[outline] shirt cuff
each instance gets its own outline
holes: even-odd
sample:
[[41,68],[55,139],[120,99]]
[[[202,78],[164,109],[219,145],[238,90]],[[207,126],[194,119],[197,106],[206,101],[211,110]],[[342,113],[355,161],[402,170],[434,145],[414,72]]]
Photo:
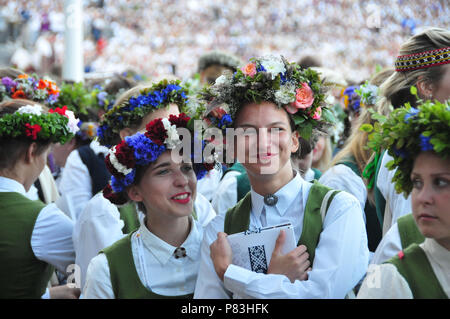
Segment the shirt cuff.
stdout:
[[241,295],[245,295],[245,292],[248,282],[250,282],[251,278],[255,273],[245,268],[230,264],[227,269],[224,275],[224,284],[225,288],[234,293]]
[[50,295],[49,288],[48,289],[47,287],[45,292],[41,297],[41,299],[51,299]]

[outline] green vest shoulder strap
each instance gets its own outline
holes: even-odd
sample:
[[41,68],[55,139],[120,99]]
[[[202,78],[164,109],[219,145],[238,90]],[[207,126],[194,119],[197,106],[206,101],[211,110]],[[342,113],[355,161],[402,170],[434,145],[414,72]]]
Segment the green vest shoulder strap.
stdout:
[[309,259],[312,266],[315,255],[315,250],[318,244],[321,233],[323,229],[323,221],[326,215],[328,209],[334,197],[339,191],[334,190],[315,181],[314,182],[310,189],[305,208],[303,223],[302,233],[299,240],[298,245],[304,245],[307,247],[307,251],[310,257]]
[[[305,208],[303,223],[303,230],[298,245],[302,244],[306,246],[310,257],[310,261],[312,265],[315,254],[315,250],[318,244],[324,218],[327,210],[332,200],[338,191],[333,190],[315,181],[312,186],[311,186]],[[228,234],[232,234],[248,230],[250,221],[251,203],[251,193],[249,192],[237,205],[227,211],[224,223],[224,231]]]
[[128,234],[140,227],[140,224],[136,207],[136,205],[134,202],[130,202],[120,207],[118,205],[119,214],[120,212],[120,219],[124,221],[123,233]]
[[397,223],[398,229],[400,236],[402,247],[404,249],[408,247],[414,243],[419,244],[424,242],[425,238],[417,226],[412,214],[407,214],[397,219]]
[[381,227],[383,226],[384,220],[384,215],[386,204],[386,200],[379,189],[377,185],[378,177],[378,173],[380,169],[382,161],[383,158],[386,151],[383,151],[377,164],[375,175],[374,188],[374,196],[377,215],[378,218],[380,222]]
[[391,263],[396,267],[398,271],[407,282],[415,299],[446,299],[448,298],[441,285],[436,277],[431,265],[422,248],[417,244],[412,244],[403,251],[402,257],[396,256],[387,261],[387,263]]
[[132,253],[131,241],[132,233],[130,233],[110,246],[102,250],[100,253],[104,253],[107,259],[110,271],[111,282],[114,294],[117,299],[168,299],[172,298],[177,299],[188,298],[192,298],[193,294],[178,296],[165,296],[157,294],[146,288],[142,283],[137,272]]
[[36,258],[31,246],[31,238],[39,213],[46,205],[40,201],[33,201],[18,193],[12,192],[1,192],[0,198],[0,298],[17,299],[32,298],[39,299],[44,293],[54,269],[54,267],[47,263]]

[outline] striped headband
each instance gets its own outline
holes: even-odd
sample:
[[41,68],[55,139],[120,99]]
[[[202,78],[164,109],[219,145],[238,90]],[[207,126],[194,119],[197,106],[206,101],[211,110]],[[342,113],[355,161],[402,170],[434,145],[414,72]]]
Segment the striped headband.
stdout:
[[398,56],[395,62],[395,67],[397,72],[402,72],[420,69],[439,65],[444,64],[450,63],[450,47],[446,47],[444,48],[438,49],[407,55]]

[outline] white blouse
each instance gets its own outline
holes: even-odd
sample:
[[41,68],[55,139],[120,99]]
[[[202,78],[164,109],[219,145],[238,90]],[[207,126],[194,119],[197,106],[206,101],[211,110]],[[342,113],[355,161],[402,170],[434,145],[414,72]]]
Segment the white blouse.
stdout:
[[[59,190],[61,195],[56,202],[57,206],[69,216],[75,222],[89,200],[93,197],[91,177],[87,166],[83,163],[79,154],[78,150],[74,150],[69,155],[67,159],[66,164],[62,173],[61,180],[59,184]],[[108,153],[108,148],[101,145],[94,139],[90,144],[91,149],[97,154],[102,154],[106,156]]]
[[[139,278],[143,285],[155,293],[169,296],[173,296],[189,294],[194,292],[195,284],[197,278],[200,255],[200,246],[203,236],[203,228],[201,224],[191,218],[191,229],[186,241],[180,246],[186,249],[186,257],[182,258],[175,258],[174,252],[177,247],[172,246],[151,233],[143,223],[140,227],[139,230],[132,235],[131,242],[133,258]],[[84,290],[83,298],[90,299],[115,299],[112,287],[109,268],[107,259],[104,254],[100,254],[93,258],[88,267],[86,283]]]

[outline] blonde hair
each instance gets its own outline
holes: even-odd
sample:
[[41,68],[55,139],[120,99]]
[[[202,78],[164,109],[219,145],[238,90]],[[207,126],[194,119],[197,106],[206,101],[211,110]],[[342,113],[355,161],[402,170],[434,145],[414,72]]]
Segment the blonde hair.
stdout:
[[[380,87],[380,98],[377,104],[378,112],[387,116],[393,108],[401,107],[405,102],[410,102],[412,106],[416,106],[416,98],[410,92],[410,87],[416,84],[419,79],[423,79],[426,83],[435,84],[439,83],[444,73],[444,68],[437,66],[403,72],[394,72]],[[407,40],[400,48],[399,55],[405,55],[418,53],[450,46],[450,31],[439,28],[429,28]]]

